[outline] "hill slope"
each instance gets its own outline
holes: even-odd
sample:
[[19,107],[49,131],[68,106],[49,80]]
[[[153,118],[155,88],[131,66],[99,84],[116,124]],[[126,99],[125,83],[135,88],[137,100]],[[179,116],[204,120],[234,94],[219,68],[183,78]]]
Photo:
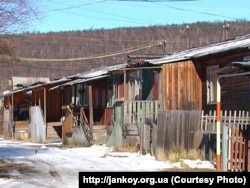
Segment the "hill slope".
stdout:
[[250,22],[230,22],[228,27],[222,27],[226,24],[222,22],[208,23],[210,22],[199,22],[190,24],[159,26],[131,28],[120,28],[109,30],[102,29],[100,30],[91,30],[44,33],[24,33],[20,35],[16,35],[4,36],[2,40],[13,49],[15,56],[21,59],[12,61],[2,60],[0,74],[2,75],[0,92],[10,88],[7,81],[12,79],[12,76],[43,77],[47,77],[53,79],[78,73],[98,67],[122,63],[126,61],[127,54],[152,54],[156,55],[165,54],[170,54],[174,52],[184,50],[189,48],[201,46],[221,41],[250,33]]

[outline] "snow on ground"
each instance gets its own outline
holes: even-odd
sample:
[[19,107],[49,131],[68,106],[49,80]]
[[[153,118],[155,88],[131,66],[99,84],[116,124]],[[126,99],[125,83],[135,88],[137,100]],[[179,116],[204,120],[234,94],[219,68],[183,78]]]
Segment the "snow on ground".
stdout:
[[63,187],[67,188],[71,187],[73,188],[78,187],[78,172],[93,172],[110,171],[108,172],[123,171],[129,172],[132,171],[162,171],[171,168],[180,168],[183,161],[190,168],[196,168],[213,169],[215,168],[214,164],[209,161],[192,160],[184,159],[180,162],[176,163],[171,163],[167,161],[157,161],[154,157],[149,154],[143,155],[139,153],[119,152],[114,152],[111,148],[104,145],[94,145],[90,147],[70,148],[61,147],[60,143],[52,145],[45,145],[26,142],[5,140],[0,137],[0,161],[11,162],[29,165],[33,169],[15,170],[9,171],[9,176],[0,171],[0,187],[8,188],[23,187],[27,188],[44,187]]

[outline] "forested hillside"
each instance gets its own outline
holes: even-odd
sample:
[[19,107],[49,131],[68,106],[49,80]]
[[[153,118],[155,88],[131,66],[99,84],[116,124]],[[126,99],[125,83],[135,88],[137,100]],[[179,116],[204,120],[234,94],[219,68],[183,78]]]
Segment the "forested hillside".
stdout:
[[200,22],[189,24],[145,27],[131,28],[120,28],[109,30],[102,29],[98,30],[91,30],[44,33],[25,33],[18,35],[1,36],[2,45],[6,45],[12,50],[8,53],[14,55],[19,60],[1,60],[1,92],[10,88],[8,81],[14,76],[41,77],[49,77],[53,79],[78,73],[98,67],[122,63],[126,61],[127,54],[134,54],[165,55],[186,49],[205,45],[233,38],[250,33],[250,22],[242,21],[230,22],[226,23],[222,22]]

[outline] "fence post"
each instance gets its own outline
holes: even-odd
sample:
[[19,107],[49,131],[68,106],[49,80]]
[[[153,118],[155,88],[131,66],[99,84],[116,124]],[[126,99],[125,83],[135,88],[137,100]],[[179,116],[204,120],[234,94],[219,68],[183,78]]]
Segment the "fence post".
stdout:
[[228,158],[228,126],[223,125],[225,126],[223,126],[222,135],[222,169],[223,171],[227,171],[228,170],[227,166]]

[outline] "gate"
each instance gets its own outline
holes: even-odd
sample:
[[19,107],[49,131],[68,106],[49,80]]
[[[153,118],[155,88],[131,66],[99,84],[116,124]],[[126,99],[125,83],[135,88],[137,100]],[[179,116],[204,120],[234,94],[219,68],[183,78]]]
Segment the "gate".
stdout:
[[228,169],[231,171],[250,171],[250,125],[246,124],[239,124],[234,126],[229,129],[229,140],[228,145],[229,143],[228,150],[229,148],[228,165]]

